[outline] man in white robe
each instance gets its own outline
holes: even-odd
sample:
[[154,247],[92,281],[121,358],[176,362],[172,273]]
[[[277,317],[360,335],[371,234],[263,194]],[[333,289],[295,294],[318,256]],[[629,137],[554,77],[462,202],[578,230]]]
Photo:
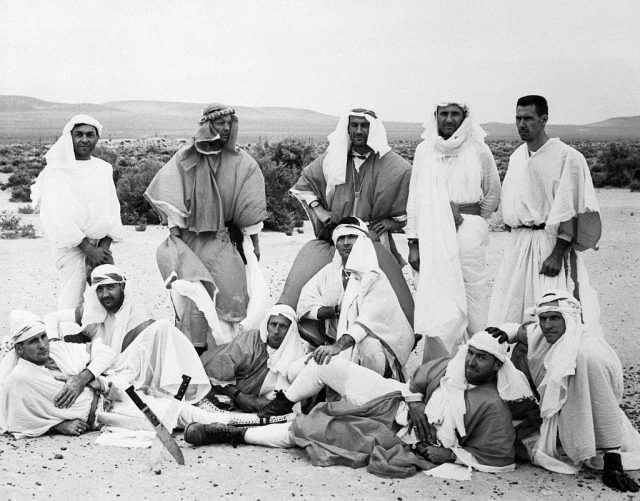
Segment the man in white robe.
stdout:
[[542,96],[526,96],[518,100],[516,111],[516,123],[520,136],[525,142],[511,155],[502,190],[502,216],[510,232],[501,264],[493,289],[488,317],[488,325],[498,325],[503,322],[523,322],[530,319],[525,314],[526,309],[533,306],[544,290],[559,288],[570,292],[582,302],[589,323],[599,324],[599,306],[595,291],[590,287],[587,272],[580,252],[596,246],[601,234],[601,223],[598,206],[588,165],[583,155],[557,138],[549,138],[545,131],[548,115],[548,104]]
[[[221,426],[189,425],[185,431],[185,441],[198,445],[218,443],[244,443],[274,447],[306,447],[313,463],[322,466],[337,464],[359,467],[370,462],[361,457],[377,457],[375,473],[390,475],[393,469],[379,459],[387,452],[411,444],[416,446],[415,453],[434,464],[449,462],[466,465],[485,472],[514,471],[514,432],[508,407],[503,402],[533,397],[526,378],[509,360],[507,348],[486,332],[479,332],[461,347],[453,359],[441,359],[422,365],[411,380],[405,383],[385,378],[367,369],[336,357],[324,366],[310,360],[287,389],[265,408],[276,413],[289,411],[293,403],[313,395],[326,385],[341,395],[344,400],[316,407],[309,415],[299,415],[292,423],[271,425],[254,430]],[[395,467],[413,464],[407,450],[391,455]],[[425,464],[418,462],[417,467],[425,468]]]
[[[48,338],[44,323],[32,313],[14,310],[11,314],[11,334],[8,341],[13,347],[0,362],[0,433],[12,433],[16,438],[35,437],[49,432],[77,436],[103,423],[133,430],[153,430],[138,408],[132,403],[124,391],[129,385],[133,385],[141,397],[169,430],[194,422],[209,424],[258,423],[258,418],[243,419],[241,415],[221,412],[211,413],[189,404],[202,398],[210,386],[201,366],[191,365],[188,372],[193,378],[185,395],[185,402],[180,404],[178,416],[171,422],[167,421],[165,414],[171,401],[171,396],[176,393],[182,380],[170,370],[164,370],[159,379],[153,370],[159,367],[154,357],[162,347],[152,349],[136,340],[119,357],[98,338],[91,343],[70,343]],[[192,346],[193,355],[185,364],[199,359]],[[102,395],[104,408],[98,404]]]
[[102,131],[102,125],[92,117],[85,115],[75,115],[65,126],[61,136],[45,155],[46,165],[33,186],[31,196],[34,205],[40,207],[40,215],[46,235],[53,247],[60,283],[58,294],[58,311],[81,306],[88,274],[94,266],[113,262],[110,247],[112,241],[121,241],[123,230],[120,217],[120,207],[113,179],[113,167],[106,162],[91,156]]
[[538,322],[523,324],[503,324],[500,329],[488,328],[501,342],[520,342],[526,349],[526,362],[519,363],[529,375],[538,392],[542,424],[540,432],[523,438],[533,463],[555,472],[574,474],[585,464],[592,468],[603,469],[603,481],[607,486],[624,491],[638,492],[638,485],[623,470],[640,469],[640,436],[619,405],[623,395],[623,371],[617,355],[604,338],[599,325],[582,324],[582,306],[571,294],[561,290],[549,290],[541,296],[534,311]]
[[185,335],[167,320],[154,320],[149,310],[138,302],[130,289],[125,289],[126,279],[122,271],[114,265],[101,265],[93,270],[91,277],[91,286],[87,293],[82,314],[77,310],[68,310],[47,315],[44,322],[52,336],[58,336],[58,322],[71,322],[81,316],[83,329],[80,336],[66,336],[65,340],[84,342],[100,341],[111,349],[115,357],[107,372],[111,375],[119,375],[135,386],[154,394],[171,396],[177,389],[184,373],[192,378],[186,397],[188,402],[199,402],[210,389],[210,383],[195,350]]
[[335,343],[317,347],[312,356],[318,364],[326,363],[334,356],[339,355],[379,373],[399,379],[404,379],[404,367],[414,344],[413,331],[386,276],[379,267],[373,244],[369,238],[367,226],[358,218],[346,218],[333,232],[333,240],[336,250],[333,260],[316,274],[302,289],[297,312],[300,318],[324,321],[328,335],[334,339]]
[[407,226],[405,230],[409,245],[409,262],[418,275],[414,326],[417,333],[425,335],[424,361],[454,353],[459,345],[486,326],[488,303],[488,275],[486,263],[486,248],[488,244],[488,220],[498,206],[500,197],[500,179],[492,153],[484,141],[485,133],[473,120],[468,106],[460,101],[438,102],[432,117],[425,125],[424,140],[416,149],[411,178],[407,210]]

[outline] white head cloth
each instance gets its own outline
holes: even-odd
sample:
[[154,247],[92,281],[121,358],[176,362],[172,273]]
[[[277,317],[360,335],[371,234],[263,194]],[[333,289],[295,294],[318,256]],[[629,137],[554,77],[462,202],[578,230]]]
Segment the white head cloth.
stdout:
[[439,389],[435,392],[428,402],[425,411],[430,423],[439,423],[438,438],[446,448],[458,443],[456,432],[462,437],[466,436],[466,430],[464,424],[464,416],[466,412],[465,392],[470,386],[465,375],[465,363],[469,345],[473,347],[491,354],[503,364],[497,373],[497,389],[501,399],[505,401],[514,401],[526,398],[532,398],[533,394],[525,375],[514,366],[510,359],[509,352],[509,344],[500,342],[485,330],[473,335],[467,344],[461,346],[457,353],[447,366],[446,372],[440,383]]
[[326,155],[323,162],[323,172],[327,183],[326,190],[326,196],[329,201],[332,197],[336,186],[345,183],[348,152],[351,146],[348,128],[349,124],[349,116],[366,118],[370,125],[367,145],[381,158],[391,150],[388,142],[385,128],[381,120],[372,116],[371,114],[358,111],[350,111],[339,119],[336,129],[327,137],[329,144]]
[[102,124],[94,118],[88,115],[80,114],[72,117],[64,127],[61,135],[44,156],[46,160],[46,165],[31,189],[31,196],[34,206],[38,204],[41,198],[41,186],[37,180],[45,178],[44,172],[55,168],[64,168],[74,164],[76,160],[73,145],[71,133],[72,129],[77,125],[90,125],[96,128],[99,137],[102,133]]
[[[357,238],[353,246],[345,265],[345,270],[357,272],[361,274],[370,271],[379,271],[379,267],[375,250],[372,242],[369,237],[369,231],[367,226],[363,221],[358,218],[353,218],[358,220],[358,224],[348,223],[339,225],[333,230],[332,239],[335,246],[339,238],[343,236],[356,236]],[[342,259],[336,250],[333,260],[337,262]]]
[[584,329],[581,318],[582,311],[580,302],[569,293],[559,289],[554,289],[543,293],[535,308],[535,314],[538,319],[540,314],[550,312],[556,312],[561,314],[565,322],[565,332],[546,354],[544,362],[545,374],[538,391],[543,395],[540,405],[541,417],[545,418],[559,412],[567,398],[568,377],[575,374],[576,360]]
[[[15,367],[19,360],[17,352],[13,349],[17,343],[22,342],[46,332],[46,328],[44,322],[37,316],[31,312],[20,310],[12,310],[10,313],[10,334],[3,339],[3,345],[10,349],[0,362],[0,385],[5,380]],[[0,432],[2,432],[2,417],[0,415]]]
[[[481,126],[475,123],[468,104],[462,101],[442,101],[435,104],[433,112],[424,124],[425,130],[421,137],[426,141],[433,143],[435,150],[443,155],[455,155],[463,144],[469,139],[474,140],[483,141],[486,133]],[[436,115],[439,107],[444,107],[449,105],[456,105],[462,108],[465,113],[465,117],[461,125],[450,138],[445,139],[439,135]]]
[[[97,296],[97,290],[98,286],[111,284],[126,283],[126,278],[120,268],[114,265],[108,264],[97,266],[91,273],[91,285],[86,289],[84,297],[84,305],[82,323],[85,326],[90,324],[103,323],[107,316],[107,311],[100,302]],[[130,291],[128,288],[125,300]]]
[[282,316],[290,320],[291,324],[279,348],[274,350],[267,345],[268,358],[267,365],[270,372],[267,377],[270,381],[265,381],[268,385],[272,385],[276,389],[285,389],[290,385],[287,376],[288,370],[291,364],[305,355],[307,347],[306,343],[300,336],[298,330],[297,316],[294,310],[290,306],[282,304],[278,304],[273,306],[263,321],[260,326],[260,336],[262,341],[266,344],[268,335],[267,326],[268,322],[271,316]]

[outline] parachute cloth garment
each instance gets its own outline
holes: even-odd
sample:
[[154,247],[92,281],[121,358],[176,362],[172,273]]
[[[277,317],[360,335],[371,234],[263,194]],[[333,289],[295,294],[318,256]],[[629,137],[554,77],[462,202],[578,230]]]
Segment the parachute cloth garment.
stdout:
[[71,131],[77,125],[91,125],[101,135],[102,127],[98,121],[88,115],[76,115],[66,124],[60,137],[45,155],[46,165],[34,183],[31,195],[34,205],[40,207],[40,216],[46,236],[54,249],[54,255],[60,278],[60,288],[58,294],[58,310],[74,308],[81,304],[87,273],[84,253],[77,247],[86,237],[96,245],[103,237],[109,237],[114,241],[121,241],[123,232],[120,216],[120,207],[113,179],[113,169],[111,165],[95,157],[85,160],[75,160]]
[[[356,342],[355,346],[342,352],[341,355],[349,358],[356,363],[373,368],[363,361],[375,356],[371,351],[377,343],[387,361],[392,371],[393,378],[404,380],[404,368],[414,343],[413,331],[402,310],[393,290],[386,276],[379,267],[373,244],[367,235],[367,227],[362,221],[359,225],[344,224],[338,226],[333,233],[334,244],[342,235],[353,235],[357,236],[345,265],[345,271],[350,275],[342,299],[340,315],[337,328],[337,339],[348,333]],[[384,371],[384,361],[382,365]]]
[[467,411],[466,392],[474,387],[467,382],[465,374],[465,361],[469,345],[492,355],[503,364],[497,374],[497,390],[500,397],[503,401],[514,401],[534,397],[525,375],[515,367],[508,356],[509,346],[501,343],[485,331],[474,334],[466,344],[460,347],[457,353],[447,366],[446,372],[437,389],[432,393],[427,402],[425,413],[430,423],[436,427],[438,439],[444,447],[453,448],[457,455],[462,455],[462,459],[465,463],[481,471],[512,471],[515,467],[514,463],[505,466],[491,467],[477,463],[471,454],[463,450],[459,451],[459,437],[466,438],[465,415]]
[[[160,245],[156,256],[162,276],[168,283],[175,280],[171,286],[178,327],[199,347],[207,346],[207,329],[214,329],[212,342],[228,342],[238,323],[249,317],[252,325],[244,325],[245,329],[255,328],[264,316],[265,294],[264,280],[247,236],[260,230],[267,215],[263,176],[257,163],[245,152],[236,148],[238,121],[233,110],[222,105],[213,104],[205,108],[192,144],[181,149],[156,175],[145,192],[145,196],[160,213],[164,224],[168,222],[182,228],[181,238],[170,237]],[[224,145],[210,123],[219,116],[231,116],[231,129],[228,141]],[[214,316],[229,324],[229,330],[221,334],[215,323]],[[240,230],[240,240],[235,247],[226,226],[235,231]],[[240,249],[244,250],[245,265]],[[254,301],[260,308],[251,307]]]
[[[599,326],[592,327],[581,322],[581,304],[567,292],[560,290],[552,290],[546,292],[540,299],[535,310],[536,316],[546,312],[559,312],[565,320],[565,332],[560,339],[553,344],[547,342],[538,323],[527,325],[526,339],[528,347],[527,360],[531,375],[540,395],[540,413],[543,420],[540,435],[532,450],[532,462],[552,471],[569,474],[577,473],[584,461],[596,459],[599,450],[621,448],[622,462],[625,470],[640,469],[640,436],[619,406],[623,393],[622,368],[616,354],[602,336]],[[558,437],[563,449],[558,448]]]
[[[511,228],[503,259],[497,275],[492,294],[488,318],[488,325],[499,325],[505,322],[523,322],[531,319],[524,311],[534,305],[545,290],[560,289],[572,292],[582,302],[587,325],[599,325],[599,306],[596,293],[590,286],[587,272],[580,251],[595,247],[601,235],[601,223],[598,206],[588,165],[580,153],[556,138],[552,138],[531,155],[526,144],[521,145],[511,156],[502,191],[502,212],[505,224]],[[550,277],[540,274],[543,262],[552,253],[557,237],[571,241],[571,249],[565,256],[563,266],[558,276]]]

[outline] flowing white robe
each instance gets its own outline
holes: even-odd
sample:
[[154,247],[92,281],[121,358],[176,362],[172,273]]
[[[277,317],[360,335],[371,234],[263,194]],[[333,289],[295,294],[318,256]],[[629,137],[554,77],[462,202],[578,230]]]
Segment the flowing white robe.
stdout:
[[[580,253],[575,253],[575,267],[569,270],[565,265],[557,276],[551,277],[539,274],[543,263],[551,253],[558,237],[572,242],[572,251],[594,247],[600,235],[599,209],[587,163],[579,152],[554,137],[529,157],[527,144],[523,144],[511,155],[502,190],[502,212],[505,224],[512,228],[493,290],[488,317],[488,325],[499,325],[504,322],[521,322],[533,319],[525,314],[525,309],[533,306],[545,290],[558,289],[573,292],[577,281],[584,313],[590,316],[588,323],[595,325],[599,323],[599,308],[596,293],[589,285],[587,273]],[[545,229],[534,230],[524,227],[545,224]],[[577,230],[567,223],[577,217]]]
[[57,310],[75,308],[82,304],[82,296],[86,283],[85,255],[77,246],[86,238],[98,240],[108,236],[114,241],[122,240],[123,229],[120,217],[120,207],[113,179],[113,169],[111,165],[95,157],[85,161],[74,160],[64,163],[53,162],[42,171],[33,188],[39,198],[33,200],[40,205],[40,215],[46,236],[53,246],[57,269],[60,276],[60,285]]
[[[486,256],[488,241],[488,226],[486,221],[499,204],[500,188],[498,172],[491,152],[482,140],[472,137],[465,140],[460,147],[450,152],[442,152],[435,146],[432,138],[421,143],[416,150],[407,207],[407,237],[419,239],[420,267],[416,297],[415,332],[439,338],[449,354],[455,353],[456,348],[470,336],[486,327],[486,311],[488,306]],[[460,204],[479,203],[482,216],[463,214],[464,223],[456,230],[449,202]],[[425,350],[424,359],[429,360],[429,352]]]

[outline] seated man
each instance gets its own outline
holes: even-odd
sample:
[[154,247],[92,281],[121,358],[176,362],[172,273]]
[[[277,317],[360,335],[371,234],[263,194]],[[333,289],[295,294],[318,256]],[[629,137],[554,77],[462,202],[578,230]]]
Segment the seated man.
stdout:
[[[138,384],[145,379],[143,375],[150,372],[151,356],[155,353],[134,342],[125,352],[134,355],[128,358],[129,365],[118,372],[108,368],[119,362],[112,350],[98,339],[90,343],[69,343],[47,337],[44,323],[32,313],[14,310],[11,314],[11,333],[9,341],[13,348],[0,363],[0,433],[10,433],[19,438],[40,436],[46,433],[58,433],[77,436],[94,427],[97,422],[125,426],[132,423],[130,416],[134,416],[132,429],[150,427],[139,410],[130,402],[123,390],[131,384],[149,393],[138,393],[162,421],[170,400],[166,394]],[[169,430],[192,422],[219,423],[248,422],[231,413],[210,413],[191,405],[182,405],[176,422],[163,422]],[[188,402],[197,401],[210,388],[201,366],[194,365],[188,373],[194,378],[185,397]],[[98,410],[99,394],[108,393],[110,399],[116,397],[110,413]],[[181,377],[173,381],[164,380],[160,389],[176,392],[181,382]],[[194,348],[188,362],[198,361]]]
[[[369,471],[383,475],[405,476],[415,473],[416,467],[425,469],[446,462],[465,464],[482,471],[510,471],[515,468],[514,431],[509,410],[504,401],[530,398],[532,394],[524,375],[515,369],[507,355],[508,347],[500,344],[484,330],[472,337],[451,360],[445,358],[431,361],[419,368],[410,382],[405,383],[383,378],[374,372],[336,357],[328,364],[317,364],[311,360],[289,387],[264,409],[263,415],[284,413],[291,409],[293,403],[314,394],[327,384],[344,397],[341,401],[320,404],[307,415],[298,415],[292,423],[269,425],[258,430],[225,426],[190,424],[185,431],[185,441],[197,445],[219,443],[244,443],[276,447],[305,447],[314,465],[325,466],[337,464],[359,467],[368,464]],[[417,457],[406,444],[416,444]]]
[[262,323],[259,329],[243,332],[227,344],[215,347],[203,354],[202,361],[206,372],[214,386],[210,398],[219,393],[231,397],[236,408],[249,412],[255,412],[275,397],[275,390],[286,389],[289,385],[287,372],[291,363],[303,357],[308,352],[308,345],[299,337],[295,312],[287,305],[275,305]]
[[488,328],[502,342],[520,342],[526,347],[526,360],[521,363],[538,391],[542,424],[540,432],[528,437],[521,437],[530,454],[533,463],[558,473],[576,473],[583,464],[603,469],[603,480],[606,485],[616,490],[638,492],[638,485],[622,469],[640,469],[640,436],[619,406],[623,393],[623,376],[620,362],[615,352],[603,337],[600,328],[582,324],[582,306],[571,294],[560,290],[552,290],[544,293],[534,310],[539,322],[524,324],[503,324],[500,329]]
[[337,251],[332,261],[317,273],[302,289],[297,311],[300,318],[307,318],[324,321],[327,335],[336,342],[329,345],[319,346],[314,353],[316,363],[327,363],[333,356],[341,354],[352,361],[388,377],[404,380],[404,366],[414,345],[413,331],[386,276],[379,267],[375,252],[365,224],[357,218],[344,218],[333,232],[333,240]]
[[[143,388],[171,396],[179,386],[182,374],[191,375],[192,381],[185,397],[187,402],[198,401],[211,389],[208,378],[196,353],[186,336],[167,320],[155,321],[147,308],[136,300],[127,285],[123,272],[115,265],[100,265],[91,272],[91,285],[85,296],[84,309],[68,310],[47,315],[45,323],[51,336],[57,336],[57,322],[82,319],[83,329],[79,335],[65,336],[65,341],[78,342],[89,342],[99,340],[111,349],[115,357],[109,368],[109,374],[122,374],[137,388]],[[138,369],[149,364],[149,370]],[[131,372],[131,367],[136,368],[135,374]]]

